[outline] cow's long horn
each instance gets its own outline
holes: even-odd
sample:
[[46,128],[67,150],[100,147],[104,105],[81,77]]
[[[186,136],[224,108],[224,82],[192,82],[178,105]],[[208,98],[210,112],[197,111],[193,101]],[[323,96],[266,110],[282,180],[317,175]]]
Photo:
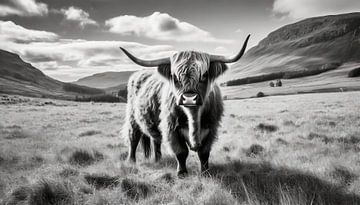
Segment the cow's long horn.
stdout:
[[119,48],[134,62],[139,65],[146,67],[155,67],[164,64],[170,64],[170,58],[165,58],[153,60],[146,60],[138,58],[133,55],[123,48],[121,47]]
[[251,34],[249,34],[246,39],[241,50],[237,55],[230,57],[221,56],[217,55],[210,55],[210,62],[215,62],[232,63],[238,61],[243,55],[245,52],[246,48],[250,35]]

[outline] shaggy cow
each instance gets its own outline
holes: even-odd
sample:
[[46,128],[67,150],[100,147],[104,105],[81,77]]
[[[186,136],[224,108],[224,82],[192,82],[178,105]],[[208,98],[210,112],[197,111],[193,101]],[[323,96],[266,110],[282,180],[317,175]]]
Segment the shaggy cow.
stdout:
[[133,74],[130,78],[128,84],[128,98],[125,122],[123,129],[123,135],[129,139],[129,153],[128,160],[132,162],[137,161],[135,156],[137,145],[141,139],[144,152],[146,158],[150,157],[150,147],[152,142],[154,148],[155,158],[157,162],[161,157],[161,144],[163,140],[167,143],[176,157],[177,161],[177,170],[178,176],[183,176],[187,173],[186,164],[186,159],[190,149],[196,151],[200,160],[202,173],[208,171],[208,160],[211,147],[217,136],[217,130],[223,114],[223,102],[219,88],[215,82],[215,79],[228,69],[226,63],[231,63],[237,61],[244,53],[250,34],[246,40],[240,52],[233,57],[227,58],[223,56],[217,56],[199,52],[191,51],[185,51],[176,53],[170,58],[166,58],[155,60],[145,60],[135,57],[126,50],[122,48],[120,49],[133,61],[140,66],[153,67],[157,66],[157,72],[153,70],[140,71]]

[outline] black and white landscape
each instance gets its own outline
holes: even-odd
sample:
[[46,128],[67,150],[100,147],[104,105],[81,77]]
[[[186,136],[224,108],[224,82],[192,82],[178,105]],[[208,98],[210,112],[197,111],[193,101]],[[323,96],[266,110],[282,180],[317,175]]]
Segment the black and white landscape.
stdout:
[[[155,1],[77,0],[73,1],[29,0],[4,0],[0,5],[0,204],[222,204],[341,205],[360,204],[360,12],[360,2],[351,0],[338,1],[332,0],[305,1],[285,0],[263,1],[228,0],[220,1]],[[167,57],[178,51],[193,50],[226,56],[238,53],[247,34],[252,34],[244,56],[237,62],[229,65],[229,69],[216,81],[221,89],[225,110],[218,133],[218,138],[212,148],[208,174],[204,177],[199,171],[199,161],[196,153],[191,150],[187,162],[189,174],[181,179],[176,174],[176,159],[163,143],[163,159],[155,163],[153,159],[145,159],[139,145],[136,164],[128,162],[128,140],[120,135],[125,120],[128,78],[135,72],[146,69],[133,63],[118,47],[123,47],[140,58],[151,59]]]

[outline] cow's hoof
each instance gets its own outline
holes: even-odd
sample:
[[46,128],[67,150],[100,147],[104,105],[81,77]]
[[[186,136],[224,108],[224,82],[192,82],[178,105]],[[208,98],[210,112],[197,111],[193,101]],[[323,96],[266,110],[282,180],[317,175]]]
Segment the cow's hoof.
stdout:
[[185,178],[188,174],[187,170],[181,170],[177,172],[178,179],[179,178]]
[[130,158],[129,157],[126,161],[128,162],[126,163],[132,164],[136,164],[136,159]]
[[211,177],[211,175],[208,169],[206,170],[202,170],[200,174],[202,177]]

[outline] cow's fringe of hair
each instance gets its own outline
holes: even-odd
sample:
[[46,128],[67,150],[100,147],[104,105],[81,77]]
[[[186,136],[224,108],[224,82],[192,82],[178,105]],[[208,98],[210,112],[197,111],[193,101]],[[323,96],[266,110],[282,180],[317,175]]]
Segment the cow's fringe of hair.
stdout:
[[[180,76],[180,74],[187,71],[188,62],[192,59],[195,59],[194,63],[198,64],[192,68],[197,69],[198,73],[200,76],[204,74],[208,69],[208,67],[210,63],[210,58],[209,54],[200,52],[188,51],[183,51],[175,54],[171,57],[172,59],[171,73],[177,75],[178,79]],[[174,72],[177,71],[179,72]]]
[[145,158],[149,158],[151,155],[151,139],[148,137],[144,135],[141,138],[141,142]]

